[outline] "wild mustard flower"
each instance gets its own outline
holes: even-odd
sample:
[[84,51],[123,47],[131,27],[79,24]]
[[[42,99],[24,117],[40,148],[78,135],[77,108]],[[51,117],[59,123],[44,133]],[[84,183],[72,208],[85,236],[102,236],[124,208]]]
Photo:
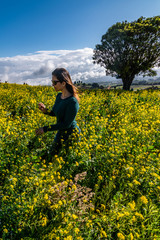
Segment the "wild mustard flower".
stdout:
[[73,190],[75,191],[77,188],[75,184],[73,184],[72,187]]
[[74,228],[75,235],[76,234],[77,234],[81,231],[77,228]]
[[62,206],[63,204],[63,202],[61,200],[58,202],[59,206]]
[[47,200],[48,200],[49,196],[48,198],[48,194],[45,194],[44,199]]
[[133,183],[136,185],[141,185],[141,183],[135,179],[134,178]]
[[141,196],[140,199],[143,204],[147,204],[148,202],[147,198],[145,196]]
[[140,218],[142,221],[144,219],[143,215],[140,213],[136,212],[135,215],[135,216]]
[[117,235],[118,239],[123,240],[125,240],[125,236],[121,233],[118,233]]
[[130,240],[134,240],[134,237],[132,233],[130,233],[129,236]]
[[48,218],[44,217],[42,219],[42,224],[40,225],[45,226],[46,226],[47,222],[47,219]]
[[99,180],[103,180],[103,177],[100,175],[98,176]]
[[118,220],[123,217],[125,216],[123,215],[125,214],[121,213],[118,212],[117,216],[117,220]]
[[107,207],[103,204],[101,204],[101,208],[105,210],[106,208]]
[[92,226],[93,224],[92,220],[88,220],[86,224],[86,225],[88,228]]
[[101,232],[101,236],[103,239],[103,237],[107,238],[107,234],[106,233],[103,229],[102,227],[100,234]]
[[131,209],[131,210],[135,210],[135,207],[136,205],[134,201],[133,201],[128,204]]
[[66,240],[73,240],[73,237],[70,235],[65,238],[63,239]]
[[5,228],[4,227],[3,231],[6,235],[8,232],[9,231]]
[[132,219],[133,222],[136,222],[137,220],[135,216],[133,216]]
[[75,221],[78,217],[78,216],[74,214],[72,214],[72,217]]
[[[34,159],[40,149],[46,149],[53,137],[54,133],[48,133],[44,136],[39,137],[35,146],[30,152],[26,147],[29,141],[35,135],[35,130],[39,124],[43,125],[47,122],[53,125],[53,118],[42,116],[37,110],[36,101],[45,102],[50,108],[56,96],[52,88],[6,85],[0,84],[0,109],[1,113],[0,126],[0,143],[3,150],[1,156],[1,166],[2,173],[0,177],[3,183],[2,206],[3,215],[8,216],[8,207],[10,211],[9,221],[13,227],[12,232],[6,222],[7,237],[11,239],[11,231],[15,237],[19,228],[25,233],[26,226],[31,225],[32,237],[50,239],[63,239],[69,237],[75,238],[74,229],[78,228],[76,239],[83,240],[79,235],[82,231],[88,237],[92,227],[96,225],[99,236],[105,239],[107,232],[101,227],[109,223],[110,227],[114,229],[116,223],[118,229],[127,232],[129,228],[131,233],[125,237],[123,233],[119,232],[119,239],[139,239],[141,231],[149,237],[158,240],[158,237],[149,234],[147,229],[158,229],[156,210],[152,212],[144,226],[143,222],[147,216],[141,214],[141,203],[145,204],[150,203],[152,209],[157,208],[156,203],[159,199],[159,156],[158,132],[160,120],[159,115],[159,91],[122,92],[116,91],[98,91],[83,92],[81,96],[80,109],[77,118],[79,125],[82,130],[80,142],[72,146],[66,162],[66,155],[62,152],[64,158],[58,155],[53,157],[55,161],[49,164],[38,157]],[[85,197],[80,201],[77,192],[80,187],[73,182],[74,173],[84,168],[88,173],[86,184],[92,186],[92,191],[96,193],[95,199],[99,205],[98,218],[95,212],[96,207]],[[58,224],[56,228],[52,224],[46,229],[48,219],[44,214],[47,206],[51,214],[56,212],[54,223]],[[106,194],[111,200],[109,209],[104,208],[103,203],[107,201]],[[103,197],[102,188],[100,182],[105,178],[106,189]],[[135,199],[135,194],[140,196],[136,205],[134,201],[127,202],[127,199]],[[11,110],[15,110],[16,115],[12,116]],[[40,225],[46,230],[41,232]],[[73,191],[73,184],[78,188]],[[96,223],[99,217],[101,223]],[[101,212],[107,211],[106,216]],[[143,188],[139,187],[143,181]],[[137,225],[141,220],[142,224]],[[36,163],[37,159],[41,163]],[[66,180],[71,177],[71,181]],[[5,217],[4,221],[8,222]],[[83,207],[79,207],[81,203]]]

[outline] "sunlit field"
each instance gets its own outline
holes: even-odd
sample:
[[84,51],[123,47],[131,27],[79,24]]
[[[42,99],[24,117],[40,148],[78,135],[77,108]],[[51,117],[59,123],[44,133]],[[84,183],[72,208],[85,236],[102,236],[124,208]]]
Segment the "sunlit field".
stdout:
[[80,107],[77,117],[77,122],[81,130],[81,138],[79,142],[74,142],[67,153],[64,148],[59,155],[52,156],[52,161],[48,162],[41,159],[41,153],[50,147],[54,137],[55,132],[48,132],[43,135],[36,137],[35,130],[42,126],[55,123],[55,118],[42,114],[38,108],[38,103],[42,102],[50,109],[54,103],[56,95],[52,87],[33,86],[0,83],[0,110],[1,114],[0,123],[0,179],[1,183],[0,194],[1,207],[0,216],[1,239],[8,240],[42,240],[96,240],[100,239],[113,240],[160,240],[160,90],[129,91],[115,90],[85,90],[80,92]]

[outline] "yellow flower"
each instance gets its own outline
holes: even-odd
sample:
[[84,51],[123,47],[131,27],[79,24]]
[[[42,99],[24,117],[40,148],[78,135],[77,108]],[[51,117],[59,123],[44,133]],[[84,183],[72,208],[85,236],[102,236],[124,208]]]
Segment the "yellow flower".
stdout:
[[88,220],[88,223],[87,221],[86,225],[88,228],[93,225],[92,222],[92,220]]
[[102,229],[101,230],[101,235],[102,239],[103,237],[107,238],[107,236],[106,232]]
[[104,204],[101,204],[101,208],[105,209],[106,208]]
[[105,215],[103,215],[102,219],[104,222],[107,221],[107,216]]
[[44,199],[47,200],[48,200],[48,194],[45,194]]
[[72,214],[72,217],[74,220],[78,218],[79,217],[74,214]]
[[117,236],[120,240],[125,240],[125,236],[121,233],[118,233]]
[[134,238],[132,233],[130,233],[129,238],[130,236],[130,240],[133,240]]
[[136,222],[136,217],[134,215],[132,218],[133,223],[134,222]]
[[136,185],[141,185],[141,183],[139,181],[135,180],[133,180],[133,183]]
[[72,187],[73,190],[76,190],[77,188],[75,184],[73,184]]
[[118,212],[117,219],[118,220],[125,215],[123,214]]
[[5,228],[4,230],[3,228],[3,232],[7,234],[8,232],[9,231]]
[[141,196],[140,199],[143,204],[147,204],[148,202],[147,198],[145,196]]
[[60,206],[63,205],[63,203],[60,199],[58,203]]
[[129,172],[132,176],[134,169],[133,167],[129,167]]
[[134,201],[128,204],[131,209],[134,210],[135,208],[135,202]]
[[101,180],[103,180],[103,177],[100,175],[97,177]]
[[3,196],[3,201],[7,200],[7,196]]
[[73,239],[71,235],[70,235],[65,238],[63,239],[66,240],[72,240]]
[[136,216],[142,219],[143,220],[144,219],[143,215],[137,212],[136,211],[135,216]]
[[80,230],[77,228],[75,228],[74,231],[77,235],[78,234]]
[[52,208],[57,209],[58,208],[58,204],[56,204],[52,206],[54,207]]

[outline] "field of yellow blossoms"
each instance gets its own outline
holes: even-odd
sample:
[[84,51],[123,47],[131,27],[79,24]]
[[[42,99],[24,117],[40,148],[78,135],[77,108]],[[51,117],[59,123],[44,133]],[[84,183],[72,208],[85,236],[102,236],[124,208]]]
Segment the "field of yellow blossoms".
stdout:
[[42,114],[38,108],[38,103],[43,102],[49,109],[53,105],[56,95],[54,88],[45,86],[32,86],[1,83],[0,88],[0,204],[0,239],[9,240],[92,240],[104,239],[109,240],[160,240],[160,90],[131,91],[127,92],[120,90],[85,90],[80,92],[80,109],[77,116],[77,122],[81,130],[81,139],[78,143],[74,142],[66,155],[65,149],[53,157],[51,163],[41,159],[41,153],[51,145],[55,132],[48,132],[43,135],[36,137],[35,130],[42,126],[52,124],[56,119]]

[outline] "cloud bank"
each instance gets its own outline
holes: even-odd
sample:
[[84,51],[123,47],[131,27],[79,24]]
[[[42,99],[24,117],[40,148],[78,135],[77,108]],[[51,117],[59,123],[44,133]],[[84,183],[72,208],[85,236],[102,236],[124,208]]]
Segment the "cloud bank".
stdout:
[[[51,74],[54,69],[58,67],[62,67],[67,69],[70,73],[73,81],[82,81],[87,83],[92,82],[96,82],[113,81],[116,79],[105,75],[105,69],[96,64],[93,64],[92,58],[93,54],[93,49],[89,48],[83,48],[85,49],[71,50],[66,50],[44,51],[38,51],[34,53],[29,54],[25,56],[21,55],[10,57],[0,58],[0,78],[2,82],[16,83],[21,84],[26,83],[30,85],[51,85]],[[160,76],[160,72],[158,68],[158,73]]]
[[70,73],[73,81],[81,81],[85,82],[100,81],[106,81],[108,77],[105,74],[105,69],[93,63],[92,59],[93,53],[93,49],[89,48],[83,48],[85,49],[71,50],[66,50],[44,51],[38,51],[32,54],[29,54],[25,56],[20,55],[11,57],[0,58],[0,78],[2,82],[8,81],[10,83],[16,83],[23,84],[24,82],[33,85],[51,85],[51,74],[54,69],[58,67],[62,67],[67,69]]

